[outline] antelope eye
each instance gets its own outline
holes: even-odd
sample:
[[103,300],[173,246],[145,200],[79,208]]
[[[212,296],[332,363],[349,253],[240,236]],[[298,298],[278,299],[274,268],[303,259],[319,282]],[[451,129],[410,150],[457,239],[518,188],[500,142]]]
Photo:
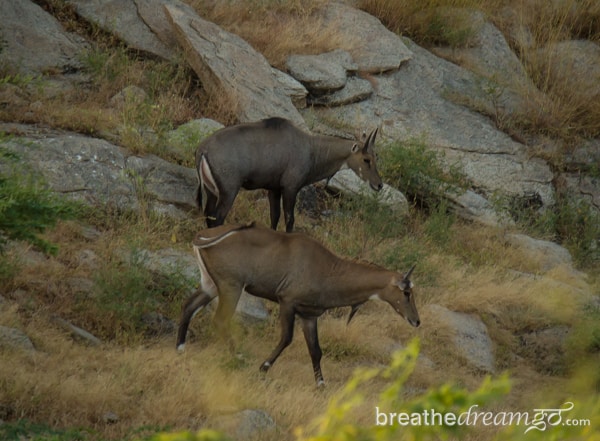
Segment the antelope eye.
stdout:
[[367,158],[366,159],[365,157],[364,162],[369,165],[371,164],[371,160]]

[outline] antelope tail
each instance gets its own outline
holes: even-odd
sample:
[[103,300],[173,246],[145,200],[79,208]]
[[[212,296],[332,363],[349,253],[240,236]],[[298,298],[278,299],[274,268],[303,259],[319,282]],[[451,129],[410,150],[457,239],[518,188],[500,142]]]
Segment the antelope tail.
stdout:
[[199,180],[196,196],[196,200],[200,209],[204,214],[207,201],[207,192],[209,192],[219,199],[220,192],[211,170],[210,166],[205,155],[202,154],[197,168],[198,176],[198,182]]

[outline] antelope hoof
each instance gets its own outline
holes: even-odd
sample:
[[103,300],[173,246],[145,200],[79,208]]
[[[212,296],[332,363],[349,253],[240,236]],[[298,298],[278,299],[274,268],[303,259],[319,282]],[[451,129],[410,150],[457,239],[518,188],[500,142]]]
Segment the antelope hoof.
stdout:
[[179,353],[183,353],[185,350],[185,343],[184,343],[177,345],[177,352]]
[[271,366],[271,364],[267,361],[265,361],[260,367],[260,371],[263,372],[267,372]]
[[321,379],[317,381],[317,389],[322,390],[326,389],[325,388],[325,383],[323,379]]

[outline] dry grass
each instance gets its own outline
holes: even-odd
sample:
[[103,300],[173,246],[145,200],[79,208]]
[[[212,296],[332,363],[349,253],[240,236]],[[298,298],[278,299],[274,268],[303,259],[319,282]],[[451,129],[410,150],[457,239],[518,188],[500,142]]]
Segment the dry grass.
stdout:
[[[61,223],[48,237],[61,245],[59,256],[33,264],[17,278],[12,290],[18,288],[20,302],[0,311],[0,323],[25,330],[39,350],[34,354],[3,351],[0,375],[4,379],[0,399],[12,411],[11,418],[26,418],[56,427],[89,427],[110,440],[130,437],[133,429],[148,425],[155,429],[168,426],[172,430],[211,427],[228,431],[232,423],[224,416],[248,408],[264,409],[275,419],[279,429],[264,439],[291,439],[294,427],[305,425],[323,412],[330,398],[342,387],[356,367],[386,364],[392,352],[416,336],[421,339],[424,359],[409,382],[408,390],[418,391],[453,380],[473,389],[481,382],[481,374],[468,368],[452,349],[452,332],[434,322],[425,305],[436,303],[457,311],[476,314],[484,319],[497,346],[499,366],[510,369],[516,386],[503,405],[533,407],[542,396],[547,400],[557,382],[567,382],[566,378],[542,376],[533,369],[535,360],[513,357],[520,345],[515,335],[522,331],[577,322],[579,303],[589,299],[595,287],[561,267],[541,278],[518,275],[514,270],[536,268],[517,251],[500,245],[500,236],[457,223],[451,228],[461,241],[470,242],[471,253],[490,254],[481,262],[466,265],[464,256],[443,251],[420,236],[414,238],[426,251],[414,276],[423,326],[417,329],[408,326],[387,304],[370,302],[359,311],[349,327],[345,325],[348,309],[330,312],[320,320],[321,343],[324,351],[323,371],[329,387],[323,392],[315,391],[308,353],[298,327],[294,341],[266,376],[259,373],[257,368],[277,342],[279,331],[275,316],[263,326],[234,325],[234,333],[243,361],[232,357],[212,329],[208,313],[193,319],[192,336],[183,355],[176,354],[173,337],[163,339],[131,338],[128,344],[117,344],[119,337],[97,349],[76,343],[49,320],[56,312],[95,332],[94,311],[78,312],[77,297],[70,294],[66,280],[89,275],[89,270],[77,265],[80,250],[90,249],[103,259],[150,231],[144,223],[118,232],[109,228],[96,242],[82,237],[77,223]],[[349,228],[345,222],[326,220],[326,225],[298,216],[298,227],[339,248],[351,250],[355,237],[343,244],[335,231]],[[230,221],[244,222],[258,214],[260,222],[267,223],[266,200],[255,192],[244,192],[238,200]],[[386,241],[366,241],[365,258],[387,255],[383,249],[407,240],[406,236]],[[142,245],[152,248],[169,245],[169,226],[155,229],[154,239]],[[355,418],[369,423],[377,397],[370,396]],[[119,415],[119,422],[108,425],[102,417],[109,411]],[[365,226],[354,218],[348,220],[361,235],[366,238]],[[434,279],[428,277],[426,268],[437,268]],[[418,235],[416,224],[411,234]]]
[[242,2],[230,1],[192,0],[188,3],[193,5],[201,16],[220,25],[225,29],[241,37],[250,44],[268,60],[275,67],[284,69],[287,57],[292,54],[318,54],[342,47],[343,40],[333,25],[328,25],[317,18],[316,13],[326,2],[322,0],[312,0],[308,1],[296,0],[283,2],[274,0]]
[[472,28],[476,24],[466,21],[469,16],[450,13],[454,8],[487,9],[497,2],[484,2],[480,0],[428,0],[424,1],[404,0],[399,1],[389,0],[362,0],[359,7],[377,17],[392,31],[409,37],[420,44],[429,45],[448,45],[454,47],[463,47],[470,44],[472,36],[477,29]]
[[[524,99],[525,107],[519,115],[495,115],[501,128],[511,134],[523,137],[518,133],[542,133],[564,140],[567,148],[580,137],[597,137],[600,133],[600,100],[590,94],[597,94],[597,80],[572,68],[576,62],[569,59],[569,50],[558,51],[554,49],[560,42],[581,39],[600,42],[600,7],[598,2],[593,0],[576,1],[572,0],[547,1],[503,1],[483,2],[479,0],[429,0],[425,2],[406,0],[400,2],[387,0],[365,0],[359,3],[363,9],[378,17],[393,31],[405,35],[426,46],[437,45],[456,47],[467,47],[478,30],[468,14],[458,14],[451,12],[458,8],[469,8],[481,11],[501,29],[521,60],[531,80],[543,94],[532,93],[528,84],[517,83],[513,86]],[[512,14],[505,14],[506,7],[511,8]],[[526,29],[517,34],[516,29]],[[515,38],[516,34],[526,37]]]
[[[484,320],[495,343],[499,369],[510,369],[515,386],[502,405],[529,408],[589,387],[589,382],[569,388],[569,378],[537,373],[533,354],[523,354],[517,334],[562,324],[575,325],[570,356],[575,375],[595,356],[585,344],[590,337],[580,307],[599,291],[598,280],[586,280],[561,267],[540,278],[540,263],[503,243],[504,231],[482,228],[415,213],[404,221],[346,201],[329,200],[325,208],[336,214],[317,220],[299,212],[296,229],[310,234],[341,255],[368,260],[401,272],[417,262],[414,277],[423,326],[414,330],[385,305],[371,302],[360,310],[349,327],[345,325],[348,310],[328,312],[320,321],[321,344],[324,350],[323,372],[329,386],[322,393],[315,390],[309,357],[300,331],[267,376],[258,373],[258,366],[276,344],[279,331],[276,318],[261,326],[235,325],[235,335],[244,360],[234,359],[214,336],[208,316],[198,316],[192,323],[192,336],[185,355],[176,355],[173,337],[153,340],[134,333],[109,333],[115,322],[99,313],[91,292],[81,293],[70,282],[91,277],[130,246],[152,249],[175,247],[185,250],[200,221],[177,225],[172,221],[158,220],[143,212],[125,215],[111,213],[88,220],[102,233],[98,239],[85,238],[78,223],[63,222],[46,236],[61,247],[58,256],[46,259],[26,252],[19,256],[29,264],[3,289],[11,302],[0,306],[0,324],[25,330],[39,350],[34,355],[0,349],[0,402],[11,420],[26,418],[56,427],[87,427],[97,430],[100,437],[111,439],[131,438],[133,430],[148,425],[173,429],[227,428],[222,415],[247,408],[263,408],[275,419],[280,431],[266,435],[272,439],[291,439],[293,429],[321,415],[331,397],[345,384],[356,366],[386,364],[391,352],[415,336],[421,338],[423,359],[408,386],[410,391],[421,391],[450,380],[475,388],[483,376],[467,367],[452,349],[452,333],[434,323],[426,305],[438,304],[460,312],[476,314]],[[198,89],[192,74],[169,64],[141,60],[118,48],[90,53],[87,66],[96,66],[94,87],[86,93],[74,89],[58,97],[33,84],[27,104],[0,109],[0,119],[43,123],[86,133],[115,132],[125,125],[122,142],[139,153],[150,148],[138,127],[152,127],[156,133],[203,114],[233,123],[232,104]],[[314,19],[314,13],[325,2],[316,0],[309,2],[192,2],[199,12],[251,42],[273,65],[281,67],[289,53],[320,53],[340,46],[339,37]],[[268,222],[268,203],[264,192],[241,192],[226,222]],[[87,347],[73,341],[50,320],[56,313],[109,340],[102,348]],[[555,98],[556,109],[539,114],[539,128],[570,122],[581,108]],[[110,105],[110,98],[128,85],[138,85],[150,92],[146,102],[126,101],[119,109]],[[415,10],[416,2],[369,1],[370,7],[381,7],[392,29],[404,29],[388,14]],[[577,15],[568,21],[576,36],[591,35],[593,40],[599,34]],[[565,100],[582,98],[570,95],[566,85],[541,68],[539,79],[558,88]],[[546,2],[522,15],[543,31],[540,16]],[[82,264],[81,252],[96,254],[99,268]],[[367,406],[357,416],[357,420],[370,422],[372,409]],[[119,415],[119,422],[108,425],[102,417],[109,411]],[[593,2],[578,2],[588,15],[596,14]],[[455,0],[452,6],[477,6],[483,2]],[[419,6],[431,7],[449,3],[432,0]],[[177,321],[176,307],[167,311]],[[551,38],[540,34],[539,44]],[[375,404],[376,396],[370,396],[367,404]],[[37,100],[42,106],[28,104]]]

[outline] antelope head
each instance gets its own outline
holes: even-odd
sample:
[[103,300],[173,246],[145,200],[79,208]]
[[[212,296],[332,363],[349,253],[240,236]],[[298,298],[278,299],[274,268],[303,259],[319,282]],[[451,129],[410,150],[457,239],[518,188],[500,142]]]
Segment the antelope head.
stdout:
[[378,295],[379,298],[389,303],[399,315],[406,319],[411,326],[418,327],[420,324],[420,318],[416,306],[412,289],[414,285],[410,280],[410,277],[416,265],[413,265],[409,271],[399,280],[395,279],[381,292]]
[[350,156],[347,160],[347,166],[351,169],[363,180],[369,183],[372,189],[379,192],[383,187],[382,180],[378,172],[376,164],[376,156],[374,152],[374,144],[378,129],[376,127],[370,134],[354,144],[352,148],[352,152]]

